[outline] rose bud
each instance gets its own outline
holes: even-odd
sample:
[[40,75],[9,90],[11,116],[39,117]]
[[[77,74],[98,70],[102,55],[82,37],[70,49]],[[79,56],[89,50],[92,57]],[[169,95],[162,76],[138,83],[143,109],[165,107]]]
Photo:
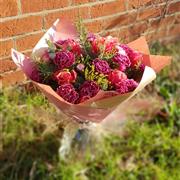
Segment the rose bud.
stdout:
[[58,82],[59,85],[63,85],[62,84],[75,82],[75,81],[77,77],[77,73],[73,70],[70,72],[69,72],[66,70],[58,70],[60,71],[56,71],[53,75],[53,79]]
[[126,74],[121,71],[120,71],[116,69],[116,70],[111,71],[108,76],[108,79],[113,85],[123,80],[126,80],[127,78]]
[[71,82],[75,82],[77,77],[77,74],[75,70],[73,70],[69,73],[71,73]]

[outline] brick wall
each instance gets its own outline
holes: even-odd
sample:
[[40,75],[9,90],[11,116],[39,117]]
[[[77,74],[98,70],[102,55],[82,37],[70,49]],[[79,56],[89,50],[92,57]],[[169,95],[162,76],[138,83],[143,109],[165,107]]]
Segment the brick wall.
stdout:
[[91,32],[98,32],[104,35],[110,34],[119,37],[121,41],[128,42],[144,34],[150,42],[157,40],[168,42],[168,41],[177,40],[180,36],[180,0],[0,0],[0,23],[1,21],[0,30],[1,34],[0,39],[0,78],[3,85],[8,85],[20,82],[22,82],[25,78],[22,72],[18,69],[16,67],[12,61],[10,55],[10,49],[12,47],[26,54],[30,54],[33,47],[43,34],[52,24],[57,18],[65,17],[74,20],[78,17],[78,13],[83,18],[86,25]]

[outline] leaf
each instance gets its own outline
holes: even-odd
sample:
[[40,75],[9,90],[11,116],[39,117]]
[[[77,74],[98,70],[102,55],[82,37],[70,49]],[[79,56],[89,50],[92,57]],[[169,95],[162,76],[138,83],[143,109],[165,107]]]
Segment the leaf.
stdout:
[[161,95],[166,98],[169,99],[170,98],[170,94],[166,88],[165,87],[161,87],[160,90]]
[[47,39],[46,38],[46,42],[49,48],[50,53],[51,52],[55,52],[56,48],[55,44],[51,41]]
[[39,62],[38,64],[38,68],[42,78],[43,78],[43,82],[45,82],[50,79],[55,69],[55,68],[54,64],[49,63]]

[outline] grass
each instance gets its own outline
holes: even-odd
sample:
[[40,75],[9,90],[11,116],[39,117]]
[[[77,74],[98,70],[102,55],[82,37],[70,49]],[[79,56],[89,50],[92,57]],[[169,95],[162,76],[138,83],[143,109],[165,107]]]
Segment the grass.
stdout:
[[59,140],[62,136],[62,121],[63,117],[59,115],[54,107],[38,92],[30,92],[19,86],[11,89],[5,89],[1,92],[0,101],[0,109],[2,113],[2,134],[1,138],[3,143],[3,148],[0,154],[0,180],[23,180],[28,179],[32,180],[36,179],[49,180],[84,180],[88,179],[93,180],[154,180],[176,180],[180,179],[180,100],[179,96],[180,92],[180,81],[179,83],[180,72],[179,53],[180,43],[163,46],[156,42],[151,48],[152,53],[157,54],[167,54],[173,56],[173,64],[161,72],[153,83],[147,87],[144,93],[153,94],[164,99],[162,106],[159,112],[148,121],[138,123],[131,120],[125,128],[126,136],[119,137],[114,135],[105,136],[100,143],[92,142],[88,144],[84,152],[78,151],[75,147],[66,161],[59,160],[58,155],[58,149],[60,144]]

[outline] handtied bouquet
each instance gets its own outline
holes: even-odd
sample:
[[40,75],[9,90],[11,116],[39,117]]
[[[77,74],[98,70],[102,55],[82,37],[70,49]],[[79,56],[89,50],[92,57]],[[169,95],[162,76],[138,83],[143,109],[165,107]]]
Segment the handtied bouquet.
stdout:
[[42,57],[34,58],[34,62],[36,63],[37,67],[37,74],[33,77],[35,81],[46,84],[50,85],[57,93],[60,96],[66,101],[73,104],[78,104],[83,102],[97,95],[100,90],[109,91],[114,91],[118,94],[124,94],[133,91],[137,87],[140,80],[143,74],[145,66],[142,61],[143,57],[142,53],[139,52],[132,49],[127,45],[119,43],[117,38],[114,38],[110,36],[104,37],[99,36],[91,33],[87,35],[84,31],[84,38],[75,40],[73,39],[60,40],[53,42],[47,39],[48,48],[45,52]]
[[86,121],[99,122],[103,120],[123,102],[128,100],[141,90],[156,77],[156,72],[160,71],[164,66],[170,63],[170,57],[150,55],[148,47],[145,38],[142,37],[135,41],[128,44],[120,44],[117,39],[110,36],[104,37],[91,33],[87,33],[82,26],[79,26],[78,32],[72,24],[67,21],[61,20],[58,19],[50,29],[45,34],[32,51],[32,56],[28,57],[12,49],[12,57],[15,63],[22,68],[25,73],[33,82],[44,93],[46,97],[68,116],[77,121],[85,122]]

